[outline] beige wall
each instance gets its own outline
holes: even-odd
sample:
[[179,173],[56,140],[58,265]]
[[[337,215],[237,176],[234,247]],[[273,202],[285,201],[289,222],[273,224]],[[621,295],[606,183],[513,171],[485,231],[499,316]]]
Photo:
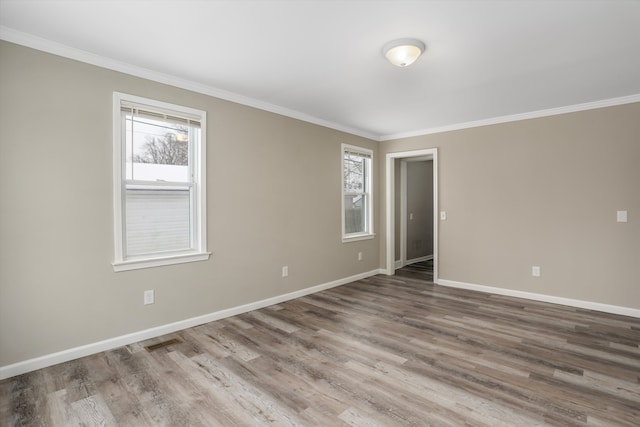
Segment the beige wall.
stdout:
[[[6,43],[0,42],[0,259],[0,366],[261,300],[377,269],[379,260],[379,241],[373,240],[341,244],[340,143],[349,143],[378,151],[376,142],[300,121]],[[207,169],[208,249],[213,253],[210,261],[117,273],[113,273],[112,154],[112,96],[113,90],[205,110],[208,114]],[[156,304],[143,306],[143,290],[155,289]],[[281,266],[289,265],[289,277],[281,278]],[[357,262],[357,253],[362,251],[365,259]]]
[[[384,142],[380,144],[379,163],[383,168],[386,153],[437,147],[439,164],[439,210],[447,212],[447,219],[439,224],[439,277],[443,279],[639,309],[640,303],[640,103],[626,105]],[[629,222],[616,223],[616,210],[628,210]],[[384,230],[381,230],[381,266],[386,264]],[[541,266],[542,276],[534,279],[530,271],[533,265]]]

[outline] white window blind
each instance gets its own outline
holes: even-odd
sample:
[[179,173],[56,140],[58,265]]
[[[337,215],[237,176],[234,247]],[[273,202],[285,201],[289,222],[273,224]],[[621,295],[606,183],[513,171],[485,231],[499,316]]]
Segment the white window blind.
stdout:
[[364,152],[358,151],[351,149],[345,149],[344,151],[344,155],[354,156],[371,159],[372,158],[372,154],[368,152]]
[[164,112],[160,108],[155,111],[151,111],[147,108],[134,105],[136,104],[123,103],[121,106],[121,113],[135,117],[157,120],[160,120],[169,124],[173,124],[184,125],[199,128],[201,125],[198,117],[191,116],[180,116]]

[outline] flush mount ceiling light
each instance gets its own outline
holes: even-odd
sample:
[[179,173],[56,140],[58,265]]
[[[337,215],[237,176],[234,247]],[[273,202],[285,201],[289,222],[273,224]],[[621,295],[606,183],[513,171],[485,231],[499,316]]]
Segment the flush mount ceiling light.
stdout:
[[424,43],[415,39],[406,38],[402,39],[398,39],[387,43],[383,46],[383,54],[388,59],[391,64],[401,67],[405,67],[410,65],[417,60],[417,59],[424,51],[426,47]]

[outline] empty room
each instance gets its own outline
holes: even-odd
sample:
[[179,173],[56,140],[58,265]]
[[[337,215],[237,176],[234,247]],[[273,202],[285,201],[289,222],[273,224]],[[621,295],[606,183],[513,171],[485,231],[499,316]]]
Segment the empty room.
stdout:
[[0,426],[638,426],[640,415],[640,0],[498,1],[248,1],[0,0]]

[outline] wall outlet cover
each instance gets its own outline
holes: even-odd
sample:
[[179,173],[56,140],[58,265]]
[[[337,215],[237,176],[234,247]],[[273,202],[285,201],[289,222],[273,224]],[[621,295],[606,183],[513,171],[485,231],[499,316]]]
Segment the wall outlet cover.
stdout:
[[540,277],[541,273],[541,268],[538,266],[532,266],[532,276],[535,277]]
[[154,304],[154,290],[147,290],[145,291],[144,292],[144,305]]
[[619,210],[621,211],[617,211],[617,222],[627,222],[627,211],[625,210]]

